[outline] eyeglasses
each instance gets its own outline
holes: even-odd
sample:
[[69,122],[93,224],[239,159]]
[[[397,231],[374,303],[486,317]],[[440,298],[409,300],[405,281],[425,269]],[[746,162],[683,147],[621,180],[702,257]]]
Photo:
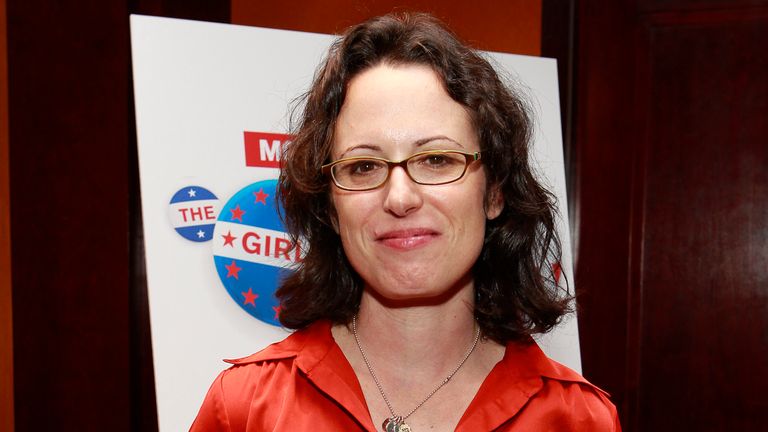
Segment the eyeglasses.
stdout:
[[471,153],[453,150],[431,150],[417,153],[403,160],[396,162],[381,158],[366,156],[344,158],[322,166],[321,170],[324,175],[330,174],[335,185],[342,189],[352,191],[363,191],[378,188],[386,182],[393,168],[397,166],[402,167],[415,183],[425,185],[438,185],[450,183],[458,180],[463,177],[469,165],[475,161],[480,160],[481,152],[475,152]]

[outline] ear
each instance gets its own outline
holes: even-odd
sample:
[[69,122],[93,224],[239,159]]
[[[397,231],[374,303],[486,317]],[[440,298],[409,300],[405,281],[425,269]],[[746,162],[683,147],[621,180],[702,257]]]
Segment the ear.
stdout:
[[499,216],[504,208],[504,199],[500,189],[498,185],[493,185],[488,192],[485,204],[485,212],[487,220],[492,220]]

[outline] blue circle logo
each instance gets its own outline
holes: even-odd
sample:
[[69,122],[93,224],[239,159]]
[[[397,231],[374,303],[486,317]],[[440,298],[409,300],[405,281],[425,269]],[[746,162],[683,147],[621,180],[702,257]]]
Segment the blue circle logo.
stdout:
[[274,198],[278,180],[273,179],[258,182],[245,187],[237,193],[225,204],[220,213],[213,232],[213,251],[216,270],[223,285],[233,300],[243,309],[254,317],[266,323],[278,326],[279,303],[273,294],[283,275],[301,261],[301,247],[295,247],[286,233],[277,213],[278,205]]
[[218,216],[219,200],[211,191],[199,186],[187,186],[176,192],[171,199],[169,205],[169,217],[172,225],[178,234],[188,240],[196,242],[206,242],[212,239],[215,223]]

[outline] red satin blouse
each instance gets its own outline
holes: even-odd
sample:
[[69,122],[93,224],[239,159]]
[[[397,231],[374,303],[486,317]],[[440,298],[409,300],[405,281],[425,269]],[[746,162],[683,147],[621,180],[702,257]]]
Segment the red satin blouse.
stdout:
[[[284,340],[246,358],[228,361],[234,365],[220,374],[213,383],[190,431],[270,431],[311,432],[332,431],[379,431],[372,422],[360,385],[352,368],[331,335],[331,323],[321,321],[295,333]],[[534,342],[528,344],[508,343],[504,357],[490,372],[457,425],[456,431],[620,431],[617,413],[607,394],[568,368],[547,358]]]

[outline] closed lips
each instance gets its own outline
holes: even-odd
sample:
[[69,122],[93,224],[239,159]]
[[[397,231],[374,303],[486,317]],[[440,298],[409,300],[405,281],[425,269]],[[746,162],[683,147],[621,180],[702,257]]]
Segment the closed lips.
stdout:
[[407,249],[422,245],[438,235],[440,234],[433,230],[425,228],[415,228],[413,229],[408,229],[388,231],[377,236],[376,240],[387,246],[402,249]]

